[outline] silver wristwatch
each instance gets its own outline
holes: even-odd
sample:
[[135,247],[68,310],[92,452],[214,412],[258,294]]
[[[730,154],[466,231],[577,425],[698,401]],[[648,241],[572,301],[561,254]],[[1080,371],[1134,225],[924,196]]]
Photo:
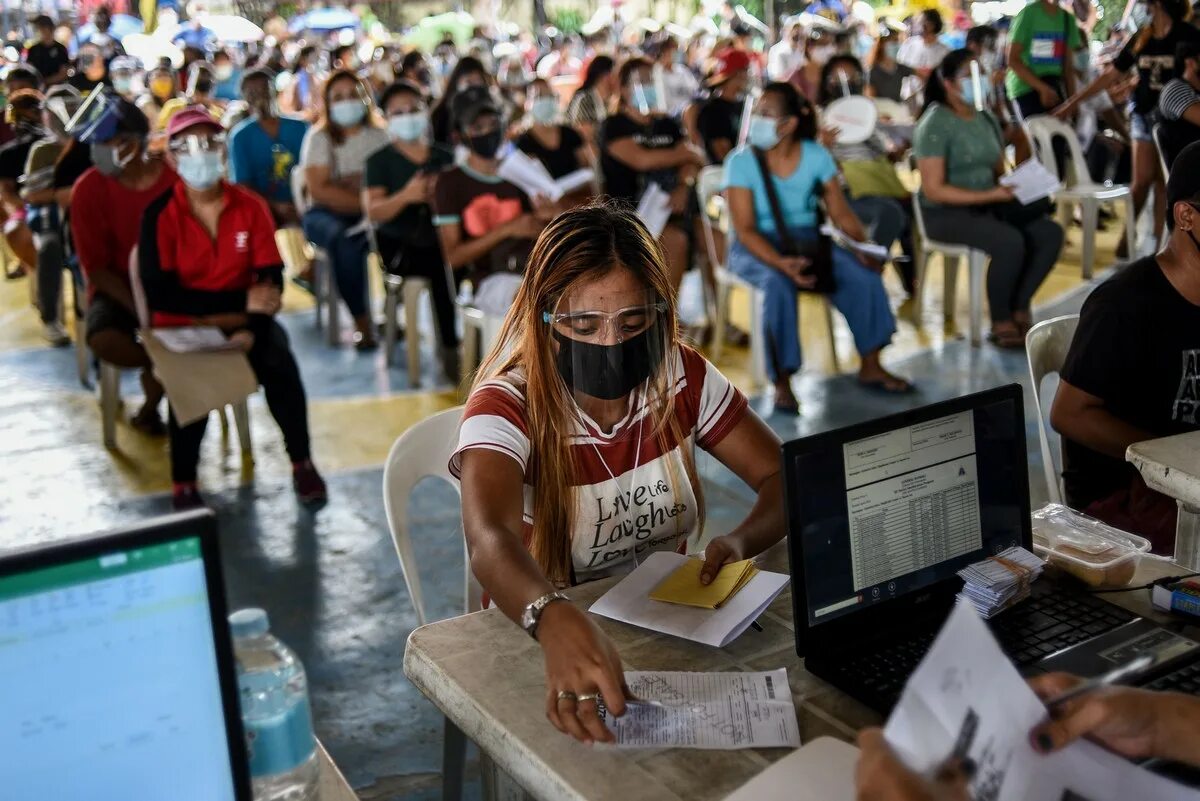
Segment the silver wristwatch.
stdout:
[[536,599],[525,607],[521,617],[521,626],[530,636],[536,639],[536,634],[542,613],[549,604],[556,601],[566,601],[570,599],[561,592],[555,591],[546,594]]

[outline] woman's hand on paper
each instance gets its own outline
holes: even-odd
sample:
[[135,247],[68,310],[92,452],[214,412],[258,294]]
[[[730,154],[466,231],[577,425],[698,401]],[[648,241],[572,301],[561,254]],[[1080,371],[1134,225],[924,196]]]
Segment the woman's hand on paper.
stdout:
[[[546,607],[538,624],[537,637],[543,648],[546,668],[546,716],[558,730],[586,743],[599,742],[612,743],[615,739],[598,715],[598,701],[590,699],[578,699],[574,696],[602,695],[609,714],[620,717],[625,711],[625,698],[629,695],[619,655],[611,642],[590,617],[569,602],[555,602]],[[560,692],[571,695],[560,698]]]
[[707,585],[711,583],[724,565],[739,561],[744,558],[741,545],[737,540],[728,535],[722,535],[714,538],[707,546],[704,553],[704,565],[700,574],[700,580],[702,584]]
[[969,801],[968,782],[974,765],[948,761],[939,771],[933,780],[928,780],[908,769],[891,749],[879,728],[868,728],[859,732],[858,743],[861,752],[856,772],[857,801]]

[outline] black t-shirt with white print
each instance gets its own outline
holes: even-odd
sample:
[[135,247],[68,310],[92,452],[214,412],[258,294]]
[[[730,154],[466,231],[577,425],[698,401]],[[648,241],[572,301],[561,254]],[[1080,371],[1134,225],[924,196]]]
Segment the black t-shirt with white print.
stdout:
[[[1186,300],[1169,282],[1154,257],[1146,257],[1125,268],[1094,290],[1082,307],[1079,325],[1061,373],[1063,381],[1103,400],[1105,408],[1121,420],[1160,437],[1200,429],[1200,307]],[[1068,503],[1080,509],[1125,487],[1136,473],[1129,464],[1064,439],[1064,482]]]
[[1114,66],[1123,73],[1136,65],[1139,79],[1133,93],[1133,110],[1139,114],[1148,115],[1156,110],[1160,93],[1169,81],[1178,76],[1181,64],[1177,65],[1175,56],[1178,45],[1182,42],[1200,42],[1200,30],[1185,22],[1178,22],[1173,25],[1165,37],[1161,38],[1148,37],[1142,44],[1140,35],[1134,35],[1114,60]]
[[622,112],[605,119],[600,132],[601,156],[601,166],[605,181],[606,191],[611,197],[637,203],[645,189],[651,183],[655,183],[668,192],[676,188],[677,170],[673,168],[640,173],[612,156],[608,149],[611,144],[619,140],[632,137],[637,144],[648,149],[662,149],[674,147],[684,138],[683,131],[674,119],[662,116],[651,117],[644,126]]

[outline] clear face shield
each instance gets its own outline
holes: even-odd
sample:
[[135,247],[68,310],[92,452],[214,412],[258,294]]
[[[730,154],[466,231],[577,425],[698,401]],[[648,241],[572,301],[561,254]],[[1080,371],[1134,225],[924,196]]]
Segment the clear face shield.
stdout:
[[[558,372],[578,405],[585,409],[596,400],[609,401],[625,398],[635,391],[644,391],[655,386],[663,366],[668,337],[667,304],[650,289],[607,287],[616,282],[611,274],[597,281],[584,283],[567,291],[553,309],[544,310],[543,321],[548,326]],[[636,280],[625,272],[622,283],[635,284]]]
[[[215,185],[224,176],[225,166],[225,133],[214,129],[209,129],[170,138],[168,147],[176,166],[176,170],[182,180],[190,187],[197,190],[205,190]],[[194,126],[190,130],[194,130],[203,126]]]
[[663,104],[666,99],[660,95],[659,90],[652,76],[648,74],[633,77],[631,85],[631,98],[633,106],[643,115],[659,114],[664,112]]

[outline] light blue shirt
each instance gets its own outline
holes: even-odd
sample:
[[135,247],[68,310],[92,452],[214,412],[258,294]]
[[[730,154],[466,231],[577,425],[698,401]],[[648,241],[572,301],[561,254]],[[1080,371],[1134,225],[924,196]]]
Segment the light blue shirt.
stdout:
[[[771,175],[787,229],[815,226],[817,205],[823,191],[821,187],[839,172],[834,159],[826,148],[813,141],[805,140],[802,144],[801,158],[794,172],[785,178]],[[753,196],[757,230],[763,233],[776,233],[776,227],[761,169],[750,147],[742,144],[725,159],[722,189],[733,187],[749,189]]]

